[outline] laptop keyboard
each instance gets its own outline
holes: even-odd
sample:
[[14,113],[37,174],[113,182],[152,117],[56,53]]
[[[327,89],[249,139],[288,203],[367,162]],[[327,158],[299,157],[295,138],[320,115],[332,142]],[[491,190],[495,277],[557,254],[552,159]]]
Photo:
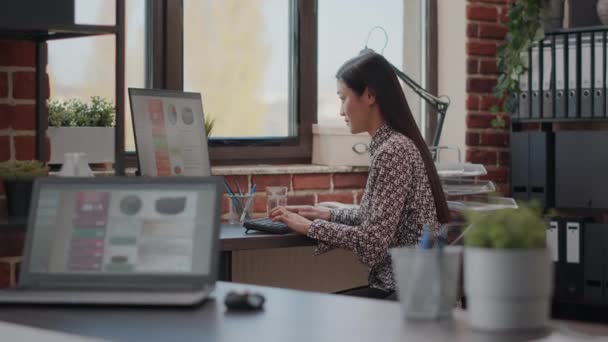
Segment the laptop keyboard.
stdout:
[[280,222],[276,221],[273,221],[269,218],[261,218],[263,219],[258,219],[244,222],[243,225],[247,230],[255,230],[267,233],[274,234],[286,234],[292,232],[285,223]]

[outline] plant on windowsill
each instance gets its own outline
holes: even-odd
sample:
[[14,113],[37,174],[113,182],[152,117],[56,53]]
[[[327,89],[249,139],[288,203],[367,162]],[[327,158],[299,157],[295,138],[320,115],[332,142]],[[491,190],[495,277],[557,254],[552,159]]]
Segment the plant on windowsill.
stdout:
[[204,126],[207,138],[209,138],[213,130],[215,123],[215,118],[211,118],[207,113],[204,118]]
[[471,228],[465,236],[464,271],[465,288],[471,325],[476,328],[486,330],[516,330],[539,329],[546,327],[549,317],[553,283],[553,267],[546,244],[546,231],[548,224],[541,212],[540,206],[535,203],[521,204],[518,209],[507,209],[488,212],[466,212],[465,216]]
[[93,95],[89,104],[78,99],[48,101],[49,125],[48,133],[51,145],[50,164],[63,164],[65,153],[76,152],[83,152],[87,154],[88,162],[97,163],[114,162],[114,126],[115,107],[109,100]]
[[504,117],[505,113],[513,113],[517,104],[520,91],[519,86],[519,77],[528,71],[528,60],[523,57],[531,46],[544,38],[545,30],[554,30],[561,27],[561,21],[563,17],[563,6],[564,0],[518,0],[509,9],[505,43],[497,49],[497,63],[499,74],[493,94],[497,99],[502,99],[500,104],[492,107],[491,111],[495,113],[495,117],[491,122],[492,128],[506,128],[506,123]]
[[41,162],[34,160],[26,161],[9,161],[0,163],[0,178],[3,182],[6,194],[7,204],[7,211],[9,219],[16,218],[23,218],[27,217],[32,189],[33,180],[38,177],[43,177],[48,175],[48,168]]

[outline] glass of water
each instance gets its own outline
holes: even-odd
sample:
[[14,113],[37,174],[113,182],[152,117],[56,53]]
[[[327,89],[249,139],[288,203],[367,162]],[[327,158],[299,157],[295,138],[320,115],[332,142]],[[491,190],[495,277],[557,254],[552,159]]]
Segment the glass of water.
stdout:
[[288,190],[286,186],[271,186],[266,188],[266,203],[267,215],[269,215],[270,211],[274,208],[278,206],[287,206],[287,190]]

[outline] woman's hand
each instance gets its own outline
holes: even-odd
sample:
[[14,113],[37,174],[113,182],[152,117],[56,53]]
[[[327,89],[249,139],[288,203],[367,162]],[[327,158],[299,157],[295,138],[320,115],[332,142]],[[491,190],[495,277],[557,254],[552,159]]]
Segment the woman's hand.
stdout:
[[307,234],[310,228],[312,221],[302,216],[291,211],[285,207],[277,207],[272,210],[271,215],[272,220],[279,221],[284,223],[288,225],[290,229],[300,234],[305,235]]
[[276,207],[269,213],[269,217],[272,219],[279,214],[279,208],[282,208],[287,211],[301,216],[310,220],[320,219],[325,220],[330,220],[330,211],[328,208],[320,207],[315,207],[307,205],[298,205],[296,206]]

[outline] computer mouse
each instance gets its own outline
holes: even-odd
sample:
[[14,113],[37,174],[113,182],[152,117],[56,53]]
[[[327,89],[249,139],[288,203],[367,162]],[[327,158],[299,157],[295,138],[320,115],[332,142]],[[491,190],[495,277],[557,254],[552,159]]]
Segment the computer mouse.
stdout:
[[261,310],[265,301],[265,297],[260,294],[256,293],[244,292],[231,291],[226,294],[224,302],[226,306],[229,310],[248,311],[254,311]]

